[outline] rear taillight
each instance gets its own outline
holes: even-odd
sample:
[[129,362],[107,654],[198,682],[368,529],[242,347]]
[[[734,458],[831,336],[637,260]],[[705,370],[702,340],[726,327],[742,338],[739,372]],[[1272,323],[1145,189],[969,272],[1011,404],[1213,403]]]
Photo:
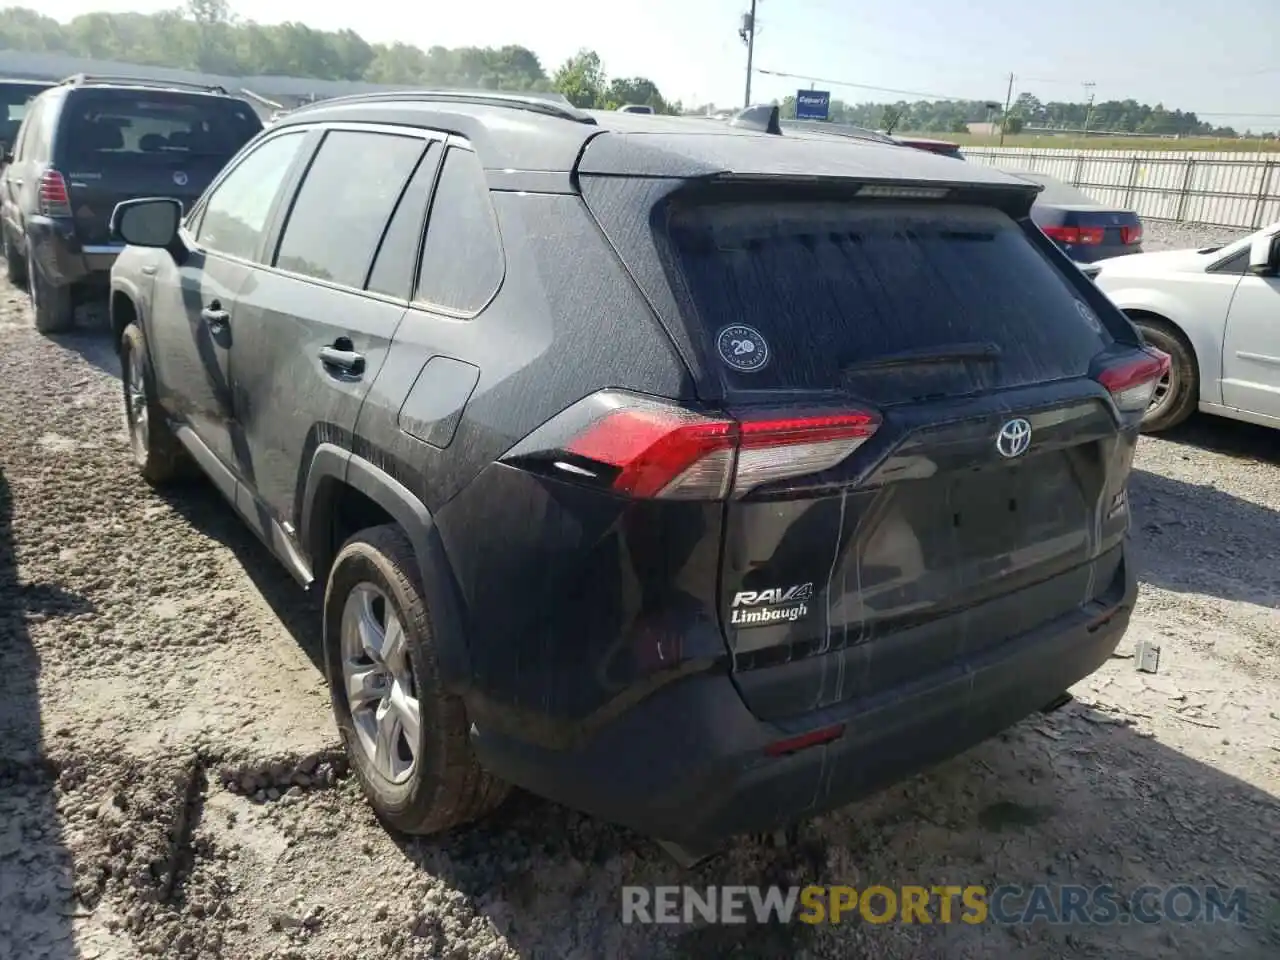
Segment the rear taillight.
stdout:
[[693,412],[667,403],[611,391],[590,397],[580,405],[595,409],[587,418],[573,408],[551,421],[504,458],[509,462],[555,470],[562,476],[602,484],[617,493],[640,498],[703,500],[740,496],[764,484],[814,474],[838,465],[874,434],[881,421],[877,413],[861,410],[826,411],[783,417],[748,417],[736,419]]
[[1058,242],[1073,245],[1101,245],[1105,238],[1105,229],[1101,227],[1055,226],[1047,226],[1042,228],[1045,235]]
[[1141,224],[1121,227],[1121,236],[1122,242],[1126,245],[1131,245],[1141,243],[1143,238],[1143,228]]
[[1111,394],[1116,406],[1120,411],[1128,413],[1145,411],[1150,404],[1157,384],[1170,370],[1170,356],[1150,346],[1144,346],[1133,358],[1124,360],[1106,367],[1097,374],[1097,379]]
[[39,182],[39,209],[41,214],[48,216],[70,216],[70,200],[66,182],[61,173],[55,170],[49,170],[43,174]]

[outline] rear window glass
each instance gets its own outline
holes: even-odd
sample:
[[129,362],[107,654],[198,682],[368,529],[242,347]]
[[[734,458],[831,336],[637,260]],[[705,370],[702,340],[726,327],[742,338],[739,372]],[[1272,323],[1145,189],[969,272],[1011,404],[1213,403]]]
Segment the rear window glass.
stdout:
[[12,148],[31,99],[43,90],[39,86],[11,84],[0,84],[0,141]]
[[1017,173],[1016,175],[1044,186],[1044,190],[1038,196],[1039,201],[1048,203],[1074,205],[1094,205],[1097,201],[1082,191],[1054,178],[1041,174]]
[[[1010,218],[995,210],[975,207],[803,202],[692,206],[672,209],[667,228],[695,312],[731,389],[850,389],[850,377],[863,378],[868,362],[906,353],[971,355],[975,346],[994,345],[997,359],[913,366],[944,394],[1082,375],[1110,337],[1063,276]],[[909,386],[888,387],[882,378],[876,384],[907,400]]]
[[58,150],[76,166],[122,159],[131,163],[184,161],[193,157],[225,162],[262,129],[261,121],[248,105],[232,99],[164,94],[119,92],[108,95],[93,94],[67,98],[60,129]]

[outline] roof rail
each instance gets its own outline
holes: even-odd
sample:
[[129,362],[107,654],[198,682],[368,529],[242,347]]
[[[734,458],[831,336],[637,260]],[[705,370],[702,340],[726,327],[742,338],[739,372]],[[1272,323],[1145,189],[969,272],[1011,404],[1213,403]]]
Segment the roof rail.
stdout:
[[530,92],[407,89],[402,91],[381,91],[330,98],[302,106],[293,112],[298,113],[335,104],[371,103],[401,100],[424,102],[459,103],[519,109],[580,123],[595,125],[597,120],[588,113],[574,106],[561,95]]
[[92,74],[80,73],[62,79],[58,85],[78,86],[98,84],[114,84],[163,88],[191,89],[227,95],[227,90],[220,85],[119,75]]
[[758,104],[749,106],[738,113],[729,121],[730,126],[753,130],[774,135],[782,135],[779,106],[775,104]]

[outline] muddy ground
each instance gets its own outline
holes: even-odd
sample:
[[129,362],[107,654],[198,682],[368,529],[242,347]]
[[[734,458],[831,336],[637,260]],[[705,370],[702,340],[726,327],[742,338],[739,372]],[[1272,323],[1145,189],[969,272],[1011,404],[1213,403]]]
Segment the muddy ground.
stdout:
[[[430,841],[392,837],[374,820],[342,765],[317,664],[318,611],[206,484],[158,495],[137,479],[127,457],[114,360],[99,331],[47,338],[35,334],[24,293],[0,289],[0,337],[6,354],[4,399],[0,401],[0,960],[276,958],[913,957],[1275,957],[1280,953],[1280,445],[1274,432],[1199,417],[1168,438],[1143,440],[1131,491],[1143,597],[1123,653],[1145,638],[1162,646],[1158,674],[1139,673],[1131,656],[1119,657],[1075,690],[1078,702],[1051,716],[1036,718],[921,777],[807,825],[789,847],[748,840],[686,874],[644,838],[519,794],[488,825]],[[620,885],[678,883],[1109,884],[1126,893],[1146,884],[1243,885],[1252,897],[1245,923],[1002,927],[847,923],[836,927],[624,927],[620,922]],[[1204,242],[1218,231],[1171,231],[1149,225],[1149,245]]]

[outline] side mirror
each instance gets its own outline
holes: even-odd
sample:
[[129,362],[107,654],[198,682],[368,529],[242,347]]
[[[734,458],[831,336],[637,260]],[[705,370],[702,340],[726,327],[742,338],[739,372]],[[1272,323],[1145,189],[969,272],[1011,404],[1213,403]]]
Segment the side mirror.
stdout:
[[7,165],[13,163],[14,157],[8,144],[0,143],[0,163]]
[[170,198],[141,198],[118,203],[114,209],[110,222],[111,237],[130,245],[152,248],[172,248],[178,239],[178,229],[183,213],[183,207],[180,201]]
[[1252,242],[1250,250],[1249,267],[1250,272],[1259,276],[1274,276],[1280,266],[1280,235],[1260,236]]

